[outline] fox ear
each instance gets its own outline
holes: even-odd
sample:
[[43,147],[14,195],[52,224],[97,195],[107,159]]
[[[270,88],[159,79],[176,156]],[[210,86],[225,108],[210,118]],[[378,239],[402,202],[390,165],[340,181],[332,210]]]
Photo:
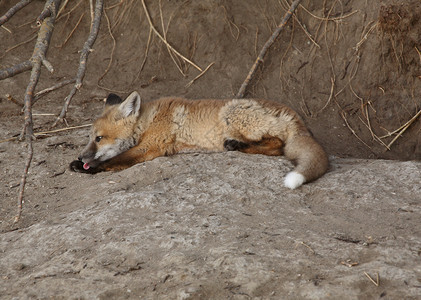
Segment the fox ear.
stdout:
[[140,95],[135,91],[134,91],[120,104],[119,109],[122,113],[123,117],[127,117],[131,115],[135,115],[135,116],[139,115],[140,110],[141,100]]
[[123,101],[118,95],[111,93],[106,97],[105,104],[106,106],[111,105],[109,106],[114,105],[122,103]]

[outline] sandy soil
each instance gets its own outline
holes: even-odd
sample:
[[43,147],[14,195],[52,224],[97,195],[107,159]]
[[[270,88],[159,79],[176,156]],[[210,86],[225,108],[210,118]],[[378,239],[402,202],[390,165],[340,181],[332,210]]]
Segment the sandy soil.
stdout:
[[[281,181],[292,165],[281,158],[230,153],[181,155],[157,159],[117,173],[101,173],[93,176],[69,172],[68,165],[86,145],[89,128],[83,128],[48,134],[34,141],[34,157],[29,173],[22,220],[14,225],[12,221],[16,211],[17,192],[26,154],[25,144],[16,141],[0,142],[0,254],[0,299],[78,298],[82,299],[139,298],[166,299],[402,299],[417,299],[421,293],[421,234],[420,230],[421,154],[421,124],[418,119],[394,142],[389,152],[385,147],[396,135],[378,139],[403,125],[416,114],[420,106],[420,84],[421,4],[417,1],[327,1],[301,1],[310,14],[301,8],[270,51],[247,96],[272,99],[293,107],[304,119],[331,157],[332,167],[322,178],[295,191],[285,190]],[[110,2],[105,5],[112,28],[112,37],[105,17],[102,22],[100,35],[90,56],[84,84],[72,101],[66,121],[71,126],[89,124],[101,111],[103,98],[110,90],[123,96],[135,89],[148,101],[163,96],[173,95],[194,98],[229,98],[236,94],[256,56],[285,11],[285,1],[222,1],[145,1],[155,25],[175,48],[203,68],[214,63],[204,75],[190,86],[185,86],[201,72],[179,59],[173,60],[164,44],[152,35],[148,46],[149,27],[140,1]],[[48,56],[55,69],[53,75],[43,70],[37,91],[75,75],[81,48],[89,32],[89,3],[85,0],[70,12],[77,2],[70,2],[56,25]],[[31,26],[44,5],[42,1],[34,1],[5,24],[11,33],[0,27],[0,69],[31,57],[34,41],[10,48],[29,39],[37,32]],[[0,81],[0,140],[19,135],[23,122],[21,107],[6,98],[8,93],[22,104],[29,72]],[[69,85],[45,96],[34,105],[35,132],[48,130],[62,106],[63,100],[70,90]],[[0,15],[15,1],[1,0]],[[69,35],[80,19],[80,25]],[[159,2],[162,10],[162,30]]]

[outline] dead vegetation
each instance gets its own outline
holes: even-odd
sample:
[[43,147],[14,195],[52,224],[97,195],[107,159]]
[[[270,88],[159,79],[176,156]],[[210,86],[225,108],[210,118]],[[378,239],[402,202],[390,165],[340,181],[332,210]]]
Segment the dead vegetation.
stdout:
[[[290,90],[297,89],[300,96],[296,103],[302,114],[311,120],[334,113],[343,121],[343,125],[370,153],[376,151],[373,142],[378,144],[385,151],[389,151],[419,119],[421,112],[417,89],[419,85],[421,60],[419,22],[421,14],[420,4],[414,1],[403,4],[387,3],[381,6],[376,17],[367,18],[363,9],[351,5],[349,1],[325,0],[319,5],[306,1],[277,0],[273,5],[279,13],[285,14],[284,19],[267,16],[267,4],[257,3],[255,9],[264,14],[265,26],[274,35],[263,35],[258,26],[253,32],[233,12],[231,5],[222,1],[218,5],[218,12],[235,44],[239,44],[246,35],[252,42],[247,45],[257,58],[248,76],[237,93],[232,89],[232,96],[243,97],[247,91],[252,96],[267,97],[270,93],[264,83],[269,73],[277,69],[279,85],[286,95],[291,95]],[[198,28],[178,27],[186,32],[181,43],[175,40],[171,31],[181,16],[180,11],[186,12],[184,2],[175,9],[166,10],[161,0],[153,3],[143,0],[118,0],[105,3],[101,0],[85,0],[73,1],[47,0],[43,9],[30,24],[19,24],[31,28],[18,44],[8,46],[3,56],[7,59],[9,54],[35,43],[33,55],[23,62],[1,65],[0,80],[31,70],[31,75],[24,99],[8,93],[0,96],[24,108],[25,122],[20,139],[24,138],[28,148],[28,153],[20,185],[19,210],[20,214],[27,171],[31,163],[33,138],[39,133],[33,133],[32,106],[42,97],[49,93],[72,85],[60,113],[53,112],[56,117],[51,127],[61,126],[72,128],[67,122],[68,109],[73,97],[81,90],[86,73],[89,69],[88,60],[90,52],[95,51],[95,41],[101,30],[107,34],[99,41],[109,54],[97,79],[97,87],[107,91],[126,93],[141,82],[140,87],[145,88],[159,80],[156,76],[144,77],[146,63],[157,64],[169,58],[181,78],[188,80],[183,86],[187,89],[199,81],[206,81],[214,77],[205,77],[209,71],[224,72],[217,65],[221,62],[210,55],[201,57],[205,52],[198,52],[201,43],[208,43]],[[43,90],[36,92],[37,83],[42,69],[54,72],[57,68],[48,59],[49,38],[53,34],[59,34],[62,40],[53,47],[61,49],[72,46],[80,51],[79,62],[72,63],[79,68],[73,77],[61,81]],[[368,86],[363,74],[367,77],[365,68],[370,51],[380,51],[380,76]],[[137,52],[123,52],[118,47],[126,28],[135,20],[147,38],[141,39],[139,32],[127,33],[128,44],[140,45]],[[30,0],[23,0],[15,4],[0,18],[1,31],[13,34],[7,23],[20,10],[32,4]],[[362,31],[357,33],[352,47],[344,48],[345,40],[351,38],[344,34],[344,27],[356,19],[363,21]],[[116,81],[110,74],[117,72],[122,65],[135,64],[136,72],[128,72],[128,84],[109,84]],[[392,113],[383,103],[390,93],[397,89],[404,91],[407,99],[390,104],[397,113]],[[75,45],[75,35],[85,29],[87,33],[84,44]],[[63,24],[59,32],[53,32],[54,23]],[[285,33],[281,42],[275,40],[283,28]],[[204,14],[208,13],[208,3],[201,8]],[[157,50],[152,45],[158,43],[163,46]],[[345,53],[345,59],[341,61],[339,53]],[[411,131],[410,135],[418,134],[420,129]],[[264,57],[269,48],[274,43],[273,49]],[[292,15],[289,26],[284,25]],[[296,54],[300,54],[300,59],[293,59]],[[317,73],[323,68],[324,74]],[[319,82],[319,87],[313,82]]]

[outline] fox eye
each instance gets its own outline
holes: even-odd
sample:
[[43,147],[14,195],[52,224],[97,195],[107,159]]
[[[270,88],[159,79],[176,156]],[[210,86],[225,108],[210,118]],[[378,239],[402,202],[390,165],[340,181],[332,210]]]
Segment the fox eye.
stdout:
[[99,143],[103,137],[104,136],[98,136],[95,138],[95,142]]

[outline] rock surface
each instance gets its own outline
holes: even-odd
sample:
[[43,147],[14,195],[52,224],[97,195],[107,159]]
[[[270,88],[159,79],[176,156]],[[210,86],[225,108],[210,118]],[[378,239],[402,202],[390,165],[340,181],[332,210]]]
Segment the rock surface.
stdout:
[[283,178],[293,165],[281,158],[230,152],[226,153],[182,155],[156,159],[117,173],[102,173],[95,176],[65,172],[65,179],[75,184],[75,189],[67,192],[66,202],[80,203],[69,210],[53,213],[27,228],[1,233],[0,238],[0,299],[55,298],[76,299],[139,299],[370,299],[382,297],[386,299],[416,299],[421,293],[421,249],[420,162],[344,159],[332,158],[331,170],[319,180],[292,191],[282,185]]

